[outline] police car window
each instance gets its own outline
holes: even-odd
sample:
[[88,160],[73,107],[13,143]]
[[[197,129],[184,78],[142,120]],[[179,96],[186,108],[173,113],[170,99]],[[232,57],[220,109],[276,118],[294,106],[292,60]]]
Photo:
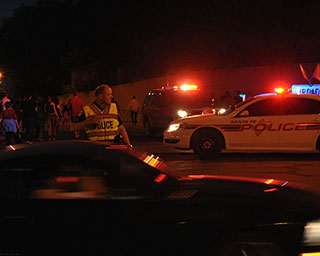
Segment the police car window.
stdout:
[[283,111],[285,115],[289,115],[308,114],[319,114],[320,112],[320,101],[310,99],[294,98],[287,98],[283,103]]
[[249,112],[249,116],[269,116],[280,115],[281,113],[280,101],[277,99],[266,99],[254,103],[248,106],[245,110],[246,110]]

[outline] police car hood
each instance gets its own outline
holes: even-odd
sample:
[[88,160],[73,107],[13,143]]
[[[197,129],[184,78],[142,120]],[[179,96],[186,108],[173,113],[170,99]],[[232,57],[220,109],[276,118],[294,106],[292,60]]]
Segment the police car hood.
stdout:
[[218,124],[223,123],[228,120],[229,122],[230,118],[230,117],[225,116],[221,115],[211,114],[205,114],[201,115],[196,115],[183,118],[180,119],[174,122],[184,122],[190,124],[198,124],[196,125],[202,124],[200,125],[206,124],[210,125],[214,124]]

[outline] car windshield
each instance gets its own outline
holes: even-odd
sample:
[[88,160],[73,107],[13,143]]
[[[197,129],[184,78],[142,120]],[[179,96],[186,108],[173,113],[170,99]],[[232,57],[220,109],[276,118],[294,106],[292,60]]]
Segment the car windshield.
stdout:
[[198,91],[174,91],[168,92],[168,103],[171,104],[183,105],[202,106],[207,106],[212,104],[212,101],[210,97],[206,94],[202,92],[197,90]]
[[231,113],[235,110],[240,108],[242,106],[252,101],[255,98],[251,98],[245,101],[243,101],[235,105],[230,106],[224,113],[218,115],[224,116],[227,115]]

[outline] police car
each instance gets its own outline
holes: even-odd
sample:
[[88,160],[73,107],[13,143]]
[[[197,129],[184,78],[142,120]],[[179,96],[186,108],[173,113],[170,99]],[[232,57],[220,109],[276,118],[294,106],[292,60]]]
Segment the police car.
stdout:
[[168,128],[164,132],[163,142],[180,149],[192,149],[201,158],[205,159],[213,157],[218,154],[221,150],[232,151],[252,151],[265,150],[263,151],[296,150],[311,151],[320,149],[320,96],[308,94],[276,93],[271,93],[256,96],[228,109],[225,113],[218,115],[210,114],[193,116],[181,119],[171,122]]
[[170,122],[179,118],[202,113],[205,112],[213,112],[213,102],[209,95],[200,90],[197,85],[191,84],[184,84],[179,86],[166,86],[158,89],[154,89],[149,92],[148,93],[145,98],[142,109],[142,120],[144,127],[145,134],[149,136],[155,135],[157,132],[162,131],[167,128]]

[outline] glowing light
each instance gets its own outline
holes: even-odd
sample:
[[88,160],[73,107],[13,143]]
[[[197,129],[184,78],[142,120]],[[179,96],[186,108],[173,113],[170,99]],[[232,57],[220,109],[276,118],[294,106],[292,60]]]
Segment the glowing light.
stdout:
[[275,179],[269,179],[264,182],[266,184],[271,184],[274,180]]
[[171,124],[168,128],[167,132],[172,132],[176,131],[180,128],[180,124],[179,123],[177,124]]
[[154,180],[155,182],[160,183],[164,181],[167,177],[165,174],[159,174]]
[[180,86],[180,89],[184,91],[193,90],[197,90],[198,88],[198,86],[197,85],[189,84],[184,84]]
[[320,252],[310,252],[308,253],[300,253],[299,256],[320,256]]
[[285,89],[281,87],[279,88],[275,88],[274,91],[279,94],[286,92],[285,91]]
[[178,110],[177,114],[178,114],[179,117],[183,118],[187,116],[188,115],[187,111],[183,110]]
[[244,102],[246,98],[246,94],[240,94],[239,96],[241,97]]
[[143,161],[148,164],[150,161],[154,156],[153,153],[152,155],[148,155]]
[[276,188],[271,188],[273,189],[267,189],[263,191],[265,192],[274,192],[279,190]]
[[222,108],[218,111],[218,114],[222,114],[226,112],[226,109]]
[[9,145],[9,146],[12,150],[16,150],[14,146],[13,145]]
[[159,157],[155,158],[154,157],[153,153],[152,155],[146,157],[143,161],[149,165],[153,167],[157,166],[160,162],[158,159],[159,159]]

